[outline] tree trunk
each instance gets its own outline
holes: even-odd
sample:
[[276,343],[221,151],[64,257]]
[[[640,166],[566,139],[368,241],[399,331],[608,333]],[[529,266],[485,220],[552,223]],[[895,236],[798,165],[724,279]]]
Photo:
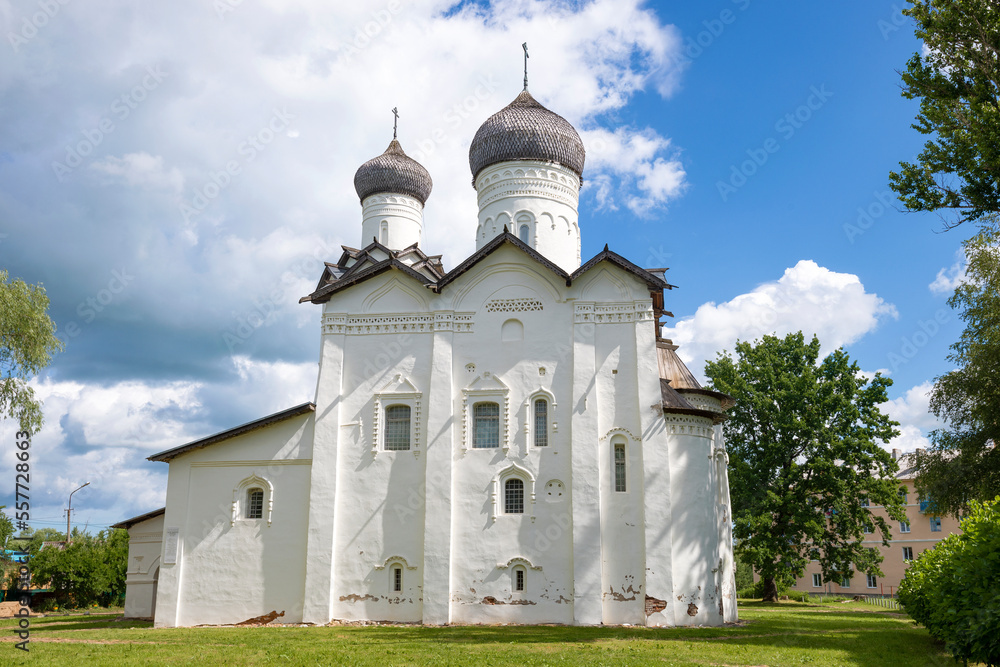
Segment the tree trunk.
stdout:
[[778,595],[775,577],[762,577],[763,589],[763,602],[778,602]]

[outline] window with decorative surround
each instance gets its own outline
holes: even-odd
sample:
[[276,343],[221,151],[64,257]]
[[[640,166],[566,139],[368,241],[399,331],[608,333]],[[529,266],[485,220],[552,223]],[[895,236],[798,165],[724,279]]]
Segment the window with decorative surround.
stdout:
[[496,521],[499,515],[522,516],[527,515],[533,523],[535,519],[534,513],[535,497],[535,478],[528,470],[516,464],[511,464],[497,475],[493,483],[493,490],[491,502],[493,509],[491,521]]
[[627,442],[624,436],[617,435],[612,438],[613,459],[614,488],[615,492],[627,492]]
[[558,425],[554,417],[554,412],[557,405],[551,394],[542,388],[529,396],[524,405],[527,418],[524,425],[524,430],[528,444],[533,447],[546,447],[552,444],[552,435],[556,432]]
[[509,449],[509,434],[508,429],[510,408],[508,399],[509,391],[505,384],[488,371],[473,380],[463,391],[463,399],[462,416],[463,432],[460,444],[463,452],[469,449],[492,449],[501,448],[506,455]]
[[233,490],[231,525],[235,526],[238,521],[253,521],[266,520],[266,524],[270,526],[272,521],[273,499],[274,494],[273,483],[255,473],[241,481]]
[[419,456],[419,440],[422,404],[422,395],[409,380],[398,374],[374,394],[374,406],[372,440],[371,448],[374,456],[380,451],[413,451],[414,456]]

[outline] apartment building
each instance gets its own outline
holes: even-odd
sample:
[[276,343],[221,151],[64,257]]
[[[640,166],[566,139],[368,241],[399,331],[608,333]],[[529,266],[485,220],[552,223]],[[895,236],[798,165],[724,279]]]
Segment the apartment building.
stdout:
[[[873,532],[870,539],[863,542],[867,546],[876,546],[882,551],[883,561],[880,566],[884,576],[879,577],[858,572],[840,582],[824,582],[819,561],[812,561],[807,564],[804,575],[793,584],[794,590],[810,592],[849,595],[870,595],[875,594],[894,595],[910,562],[924,551],[931,548],[950,534],[960,532],[958,519],[952,516],[939,516],[934,514],[932,505],[926,500],[921,500],[915,489],[913,455],[900,453],[899,449],[893,449],[893,457],[898,460],[900,469],[896,476],[900,483],[906,487],[905,506],[907,522],[888,521],[891,531],[889,547],[882,546],[878,534]],[[882,507],[872,505],[871,510],[874,515],[888,518]]]

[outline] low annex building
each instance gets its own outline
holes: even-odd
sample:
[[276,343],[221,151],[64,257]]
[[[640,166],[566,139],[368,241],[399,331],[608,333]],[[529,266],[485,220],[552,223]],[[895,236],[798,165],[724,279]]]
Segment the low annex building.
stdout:
[[327,623],[333,619],[417,622],[426,624],[525,623],[672,625],[716,625],[737,619],[725,447],[721,427],[729,397],[702,388],[660,333],[666,268],[642,268],[607,248],[582,262],[578,208],[586,151],[573,125],[538,103],[526,89],[480,127],[470,147],[470,165],[480,213],[467,232],[476,236],[476,252],[449,271],[422,247],[423,208],[432,188],[431,176],[393,139],[384,153],[360,166],[354,179],[361,206],[361,248],[345,248],[302,301],[320,306],[321,350],[315,401],[149,457],[170,465],[165,510],[125,522],[144,536],[159,531],[155,573],[143,539],[130,547],[127,610],[143,617],[154,603],[156,627],[236,623],[274,611],[286,622]]

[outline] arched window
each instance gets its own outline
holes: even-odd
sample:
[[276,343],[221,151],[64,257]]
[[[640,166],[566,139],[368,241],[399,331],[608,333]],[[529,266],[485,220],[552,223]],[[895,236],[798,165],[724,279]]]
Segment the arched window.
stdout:
[[547,400],[543,398],[539,398],[534,401],[534,446],[539,447],[543,447],[548,445],[548,417],[549,405]]
[[388,222],[384,220],[380,222],[380,243],[387,246],[389,241],[389,237]]
[[411,408],[406,405],[393,405],[387,407],[385,411],[385,422],[384,441],[386,450],[401,451],[410,449],[411,417]]
[[256,487],[252,487],[247,490],[246,494],[245,519],[259,519],[263,518],[263,508],[264,492],[262,488]]
[[499,446],[500,437],[499,418],[499,404],[494,402],[481,402],[473,404],[473,448],[495,448]]
[[504,510],[506,514],[524,514],[524,482],[518,478],[512,478],[505,481],[504,486]]
[[613,440],[613,460],[614,490],[617,492],[627,492],[627,486],[626,442],[619,436]]
[[391,575],[391,590],[394,592],[402,592],[402,579],[403,573],[401,565],[396,565],[392,568]]
[[528,225],[522,224],[519,229],[518,236],[521,241],[526,244],[530,244],[529,238],[530,230]]
[[514,567],[512,572],[513,576],[513,588],[514,592],[524,592],[526,589],[526,569],[522,566],[519,565]]

